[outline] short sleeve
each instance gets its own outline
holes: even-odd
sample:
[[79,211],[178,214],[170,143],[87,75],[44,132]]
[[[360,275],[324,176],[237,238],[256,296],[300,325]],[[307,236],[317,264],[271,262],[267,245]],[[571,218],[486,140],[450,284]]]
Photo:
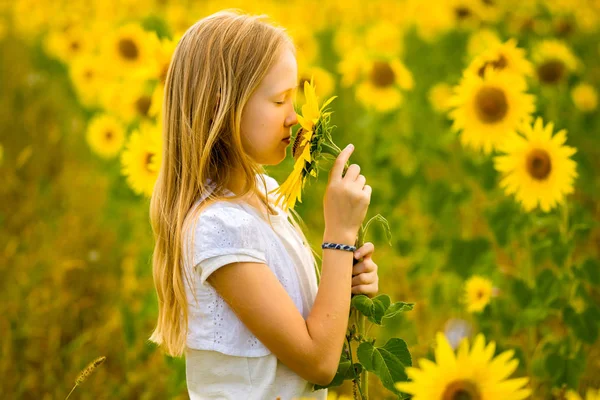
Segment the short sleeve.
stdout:
[[267,263],[264,248],[261,243],[262,237],[259,227],[254,218],[241,209],[234,206],[214,205],[203,211],[197,220],[194,228],[193,259],[193,264],[200,278],[200,284],[204,285],[207,279],[214,271],[223,266],[235,262],[246,262]]

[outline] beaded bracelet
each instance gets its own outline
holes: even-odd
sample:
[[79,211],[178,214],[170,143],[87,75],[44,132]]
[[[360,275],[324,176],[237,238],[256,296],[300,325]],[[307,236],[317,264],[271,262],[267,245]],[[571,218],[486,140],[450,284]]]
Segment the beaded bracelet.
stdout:
[[354,246],[342,244],[338,244],[334,243],[325,242],[321,245],[322,249],[335,249],[349,251],[354,252],[357,248]]

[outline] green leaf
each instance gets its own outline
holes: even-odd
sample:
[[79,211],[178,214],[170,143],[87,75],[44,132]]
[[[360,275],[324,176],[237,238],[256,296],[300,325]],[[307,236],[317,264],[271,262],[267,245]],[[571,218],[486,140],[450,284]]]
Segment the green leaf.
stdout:
[[373,307],[374,309],[373,301],[365,295],[357,295],[352,298],[351,303],[353,307],[354,307],[364,315],[367,317],[371,317],[373,314]]
[[392,246],[392,241],[391,243],[392,236],[390,227],[388,221],[380,214],[378,214],[368,220],[364,228],[364,236],[365,236],[372,221],[375,220],[379,222],[384,228],[389,245]]
[[375,347],[369,342],[364,342],[360,344],[357,350],[358,359],[366,370],[373,373],[379,377],[384,387],[401,397],[401,392],[395,388],[394,383],[408,380],[405,370],[405,368],[412,365],[412,359],[406,344],[402,339],[396,338],[392,338],[382,347]]
[[499,246],[504,247],[507,245],[510,234],[512,231],[514,216],[518,214],[518,207],[513,200],[508,199],[500,203],[497,207],[489,209],[486,213],[488,224]]
[[586,278],[589,283],[593,285],[600,285],[600,263],[597,259],[593,258],[588,258],[581,266],[581,271]]
[[399,302],[392,304],[389,296],[385,294],[381,294],[371,299],[364,295],[357,295],[353,297],[351,303],[356,309],[368,318],[368,320],[378,325],[383,325],[382,322],[384,318],[391,318],[401,312],[412,310],[414,306],[414,303],[409,303]]
[[533,294],[531,288],[522,280],[517,278],[512,281],[512,291],[516,300],[520,306],[524,308],[528,306],[533,298]]
[[536,297],[540,299],[544,304],[548,304],[552,302],[560,293],[560,283],[554,274],[550,269],[545,269],[536,277]]
[[484,254],[488,253],[490,249],[490,244],[488,240],[482,237],[469,240],[453,239],[451,248],[446,267],[451,270],[459,274],[463,279],[467,279],[472,273],[474,266],[479,263]]
[[568,306],[563,309],[563,318],[565,322],[573,331],[576,337],[585,342],[591,344],[595,342],[598,337],[598,323],[594,318],[596,314],[595,310],[588,311],[589,308],[581,314],[576,313],[572,307]]
[[[342,352],[339,365],[335,375],[332,381],[328,385],[324,386],[319,385],[314,383],[315,390],[331,387],[340,386],[344,380],[355,378],[352,374],[351,363],[344,352]],[[348,371],[351,374],[348,378]]]

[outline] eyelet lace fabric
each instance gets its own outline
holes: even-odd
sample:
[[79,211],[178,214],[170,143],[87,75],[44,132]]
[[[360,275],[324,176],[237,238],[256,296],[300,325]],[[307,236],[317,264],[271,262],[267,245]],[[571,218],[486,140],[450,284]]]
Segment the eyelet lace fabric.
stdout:
[[[266,263],[287,292],[299,311],[304,316],[308,315],[307,300],[303,298],[298,273],[290,256],[280,238],[267,223],[243,205],[225,202],[216,202],[204,209],[192,226],[195,232],[194,243],[191,243],[191,233],[186,234],[186,243],[192,246],[192,269],[186,263],[185,267],[191,279],[191,285],[184,279],[188,304],[188,327],[187,346],[193,349],[206,350],[215,350],[228,355],[250,357],[260,357],[271,353],[246,327],[213,287],[206,281],[212,272],[223,266],[233,262],[251,262]],[[274,179],[265,175],[268,185],[267,190],[271,190],[278,184]],[[286,219],[287,215],[279,208],[279,214],[274,218]],[[189,248],[184,246],[184,252]]]

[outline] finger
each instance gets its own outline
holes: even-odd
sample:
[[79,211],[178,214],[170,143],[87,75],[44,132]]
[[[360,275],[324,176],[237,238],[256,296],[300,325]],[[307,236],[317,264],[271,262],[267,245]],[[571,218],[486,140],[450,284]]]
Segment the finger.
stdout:
[[371,197],[372,189],[370,185],[365,185],[363,189],[363,193],[364,192],[368,195],[369,199]]
[[360,259],[361,257],[374,252],[374,244],[370,242],[365,243],[365,244],[355,251],[354,255],[356,259]]
[[356,182],[360,172],[361,167],[357,164],[351,164],[348,168],[343,178],[347,181],[352,182]]
[[378,291],[378,287],[375,283],[370,285],[361,285],[352,287],[351,292],[353,294],[362,294],[366,295],[370,298],[374,297]]
[[352,278],[352,286],[363,285],[367,285],[375,283],[377,280],[377,274],[373,272],[369,272],[371,273],[362,273],[357,275]]
[[340,153],[335,161],[333,166],[330,172],[330,180],[341,180],[344,167],[349,159],[354,149],[354,145],[350,144]]
[[365,176],[361,174],[356,179],[356,183],[361,189],[364,188],[364,187],[366,183],[366,178]]
[[356,275],[369,271],[366,271],[366,267],[365,263],[361,261],[353,266],[352,269],[352,276]]
[[371,260],[364,260],[354,265],[353,267],[352,276],[357,275],[361,273],[365,273],[372,272],[377,270],[377,265]]

